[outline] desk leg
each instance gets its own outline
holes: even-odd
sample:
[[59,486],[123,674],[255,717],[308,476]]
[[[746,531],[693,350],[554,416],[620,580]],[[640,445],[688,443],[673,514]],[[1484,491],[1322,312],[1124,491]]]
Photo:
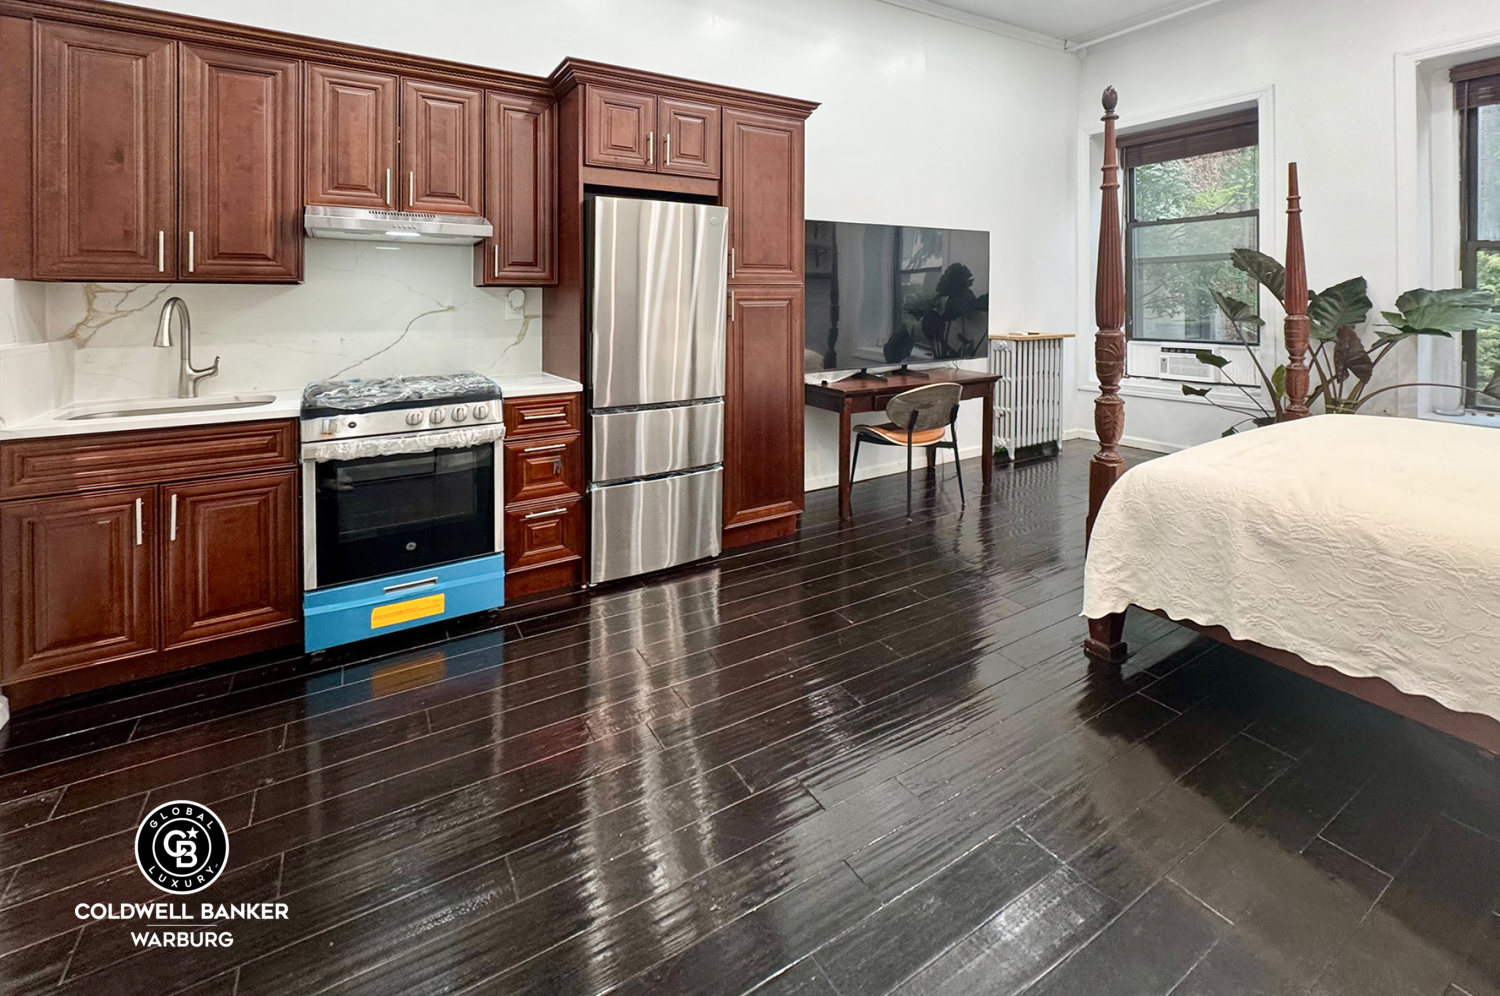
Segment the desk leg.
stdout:
[[852,519],[852,506],[851,497],[852,485],[850,461],[852,428],[851,401],[847,398],[843,401],[840,411],[839,434],[839,490],[838,494],[839,516],[841,520]]
[[936,460],[937,452],[935,447],[929,446],[924,448],[926,452],[926,457],[927,467],[930,474],[936,470]]
[[984,394],[981,465],[984,491],[989,492],[992,486],[994,462],[994,425],[995,403],[995,384],[989,384]]

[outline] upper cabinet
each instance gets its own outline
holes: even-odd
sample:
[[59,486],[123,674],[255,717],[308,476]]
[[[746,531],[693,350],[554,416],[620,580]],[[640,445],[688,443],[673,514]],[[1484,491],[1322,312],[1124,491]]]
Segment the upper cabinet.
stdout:
[[306,66],[307,144],[305,178],[306,199],[309,204],[369,209],[396,210],[395,174],[398,170],[398,81],[395,76],[311,63]]
[[585,165],[715,179],[720,176],[720,107],[676,98],[608,88],[590,84],[586,89],[584,159]]
[[292,282],[300,278],[303,241],[300,219],[300,62],[184,43],[180,45],[180,111],[181,155],[178,280]]
[[104,29],[38,21],[36,27],[34,214],[30,273],[7,253],[5,274],[67,280],[288,282],[300,279],[302,252],[300,224],[300,64],[296,61]]
[[34,276],[49,279],[141,281],[175,278],[177,243],[177,75],[175,42],[161,38],[46,21],[36,22],[35,101],[35,197]]
[[305,167],[307,204],[473,216],[484,213],[483,93],[476,89],[320,64],[307,65],[308,148]]
[[658,100],[658,122],[662,137],[661,163],[658,172],[718,179],[720,175],[720,110],[717,106],[661,96]]
[[477,90],[403,78],[401,82],[401,163],[406,183],[404,209],[416,212],[468,215],[482,215],[483,151],[483,94]]
[[485,128],[485,213],[494,228],[494,236],[476,247],[476,282],[482,284],[550,284],[556,282],[558,218],[555,109],[551,101],[491,92],[486,97]]
[[803,120],[729,108],[724,111],[723,203],[729,210],[729,278],[732,283],[800,283],[803,279],[804,253],[803,196]]

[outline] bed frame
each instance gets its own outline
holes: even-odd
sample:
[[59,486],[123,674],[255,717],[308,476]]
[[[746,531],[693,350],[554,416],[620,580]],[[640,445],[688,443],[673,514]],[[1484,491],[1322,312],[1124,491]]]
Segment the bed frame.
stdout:
[[[1119,165],[1116,141],[1117,95],[1112,87],[1103,91],[1104,157],[1096,294],[1095,362],[1100,394],[1095,403],[1095,427],[1100,446],[1090,465],[1086,534],[1090,534],[1106,495],[1127,468],[1119,450],[1124,427],[1124,403],[1119,390],[1126,360],[1124,259],[1119,201]],[[1480,714],[1453,711],[1427,697],[1404,693],[1383,679],[1348,676],[1332,668],[1315,665],[1289,651],[1233,638],[1225,629],[1187,619],[1174,619],[1162,611],[1148,610],[1237,649],[1478,746],[1491,753],[1500,754],[1500,721]],[[1308,417],[1309,368],[1307,360],[1309,345],[1308,293],[1296,162],[1289,165],[1284,336],[1287,355],[1285,420]],[[1084,651],[1095,662],[1118,665],[1126,660],[1127,648],[1123,638],[1124,612],[1090,620]]]

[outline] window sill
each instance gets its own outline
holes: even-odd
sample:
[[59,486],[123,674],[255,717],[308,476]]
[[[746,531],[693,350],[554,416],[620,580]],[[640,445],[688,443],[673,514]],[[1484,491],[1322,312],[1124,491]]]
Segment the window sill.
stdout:
[[1486,412],[1470,410],[1460,414],[1447,414],[1429,411],[1420,413],[1418,417],[1424,420],[1437,421],[1458,424],[1466,424],[1492,428],[1500,428],[1500,412]]

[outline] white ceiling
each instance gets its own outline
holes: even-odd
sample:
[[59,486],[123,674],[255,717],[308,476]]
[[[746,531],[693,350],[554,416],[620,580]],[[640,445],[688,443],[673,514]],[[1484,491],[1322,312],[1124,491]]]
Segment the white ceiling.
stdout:
[[1018,34],[1033,33],[1047,39],[1068,42],[1070,48],[1099,39],[1112,33],[1212,4],[1219,0],[884,0],[895,5],[1007,33],[1006,27],[1022,29]]

